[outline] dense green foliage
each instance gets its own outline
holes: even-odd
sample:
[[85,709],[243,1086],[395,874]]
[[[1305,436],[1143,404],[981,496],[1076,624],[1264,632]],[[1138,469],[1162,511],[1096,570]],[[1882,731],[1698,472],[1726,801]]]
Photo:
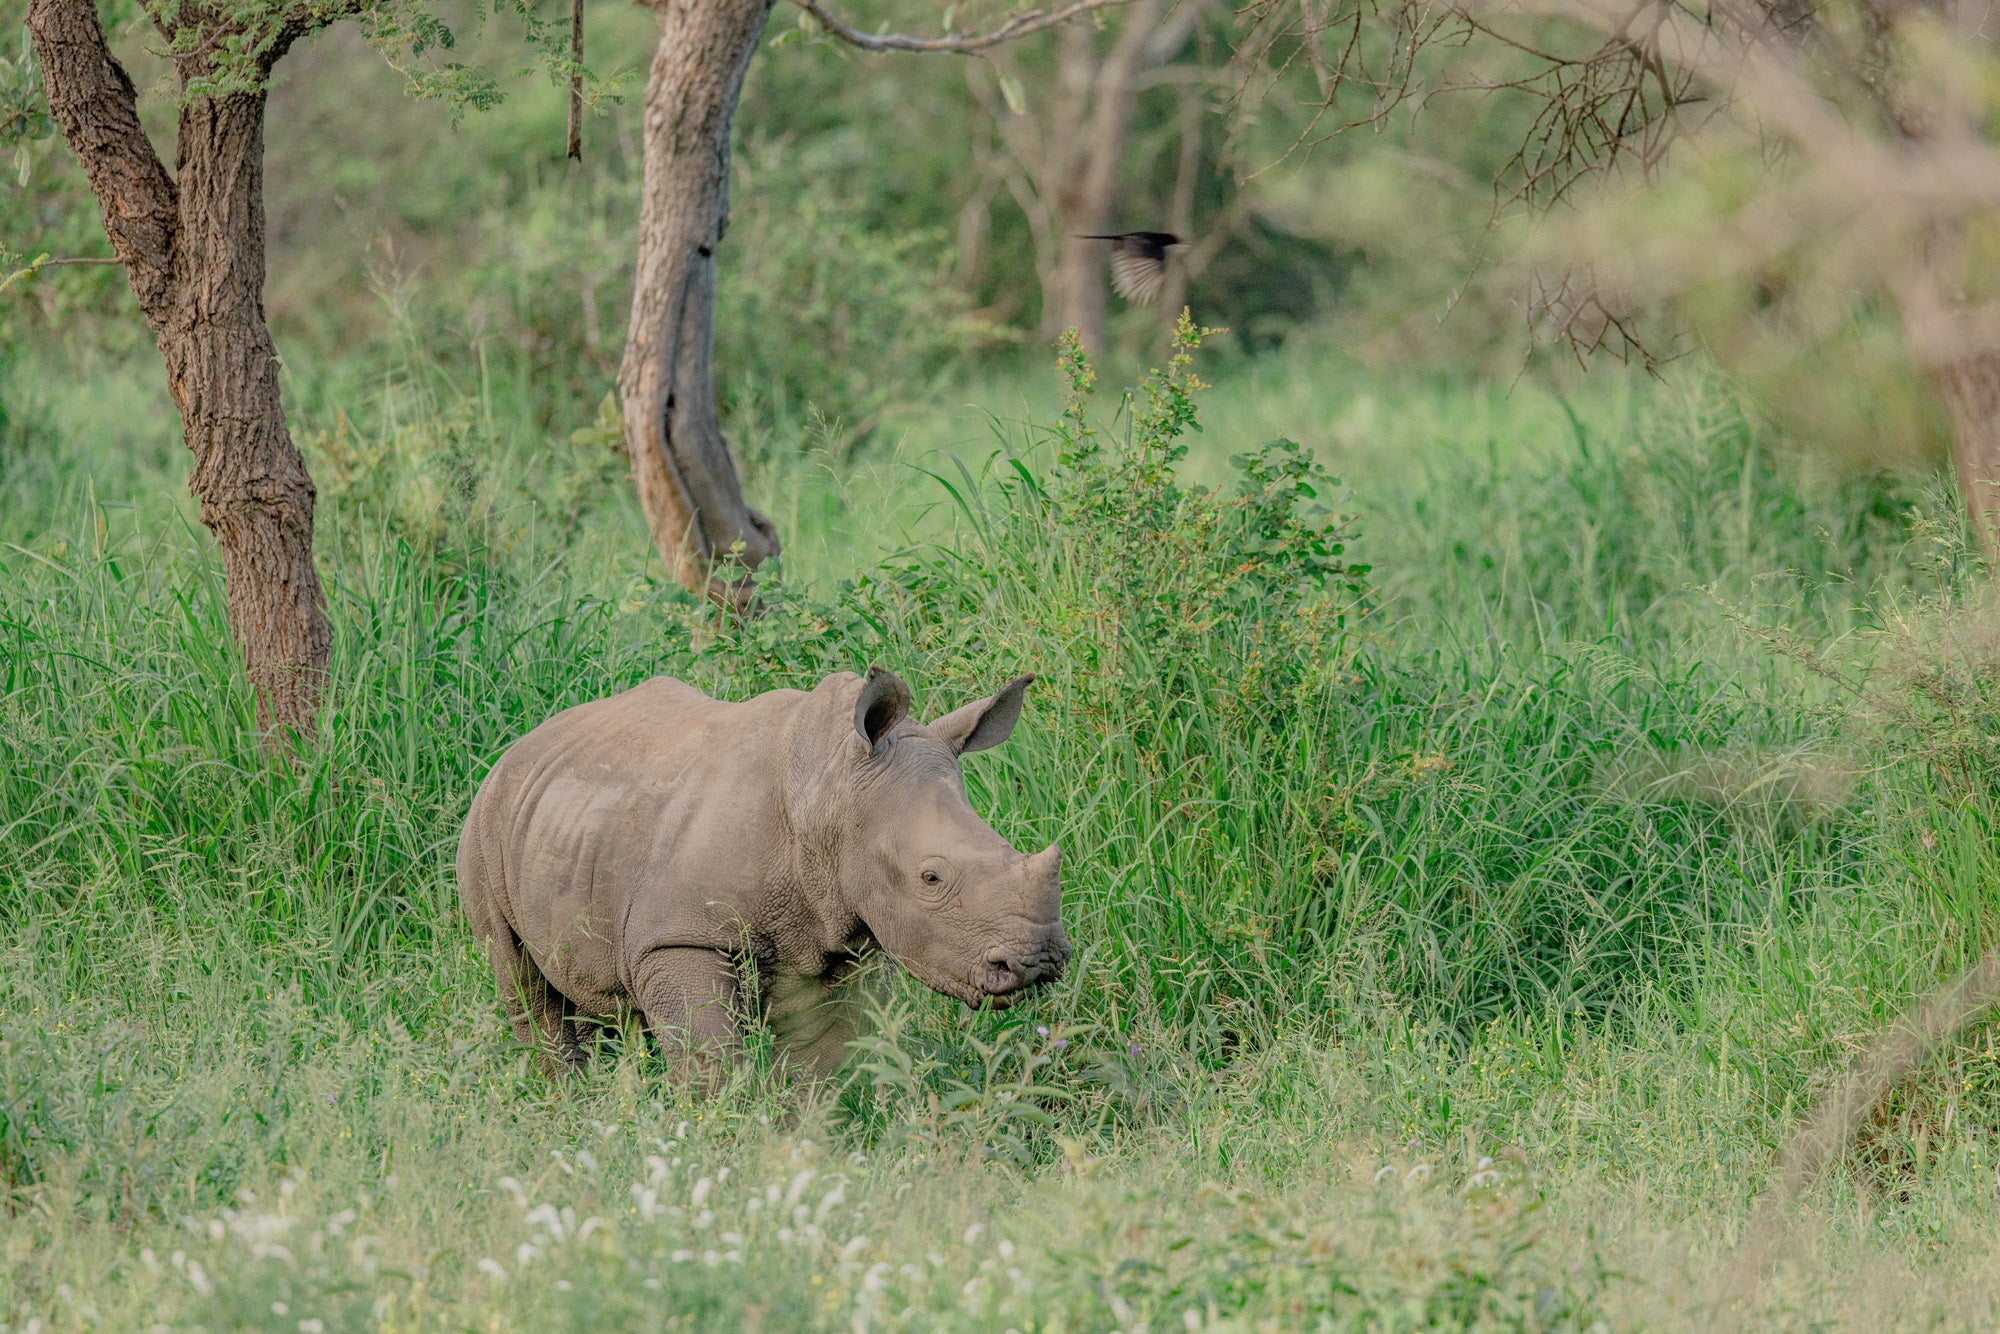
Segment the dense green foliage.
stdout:
[[[1948,499],[1889,479],[1820,480],[1705,382],[1632,388],[1579,402],[1369,379],[1307,351],[1219,366],[1202,399],[1187,360],[1111,402],[1072,356],[1068,408],[1046,381],[1023,386],[1048,422],[876,472],[771,461],[751,480],[873,540],[823,549],[818,583],[769,583],[761,620],[722,625],[659,576],[619,481],[567,438],[508,423],[504,384],[464,396],[443,371],[405,362],[381,393],[305,439],[334,496],[323,532],[340,683],[320,745],[279,769],[260,759],[226,639],[213,557],[165,483],[177,465],[169,422],[110,456],[102,423],[145,418],[149,389],[55,394],[24,359],[7,376],[0,568],[0,1173],[7,1203],[0,1322],[225,1327],[691,1324],[1164,1329],[1185,1320],[1586,1327],[1594,1320],[1690,1321],[1779,1139],[1856,1039],[1959,964],[1986,930],[1995,866],[1985,792],[1932,794],[1940,736],[1846,706],[1825,673],[1861,673],[1883,650],[1840,647],[1860,629],[1950,622]],[[472,786],[504,744],[553,710],[666,670],[734,694],[874,661],[896,665],[937,712],[1023,668],[1041,675],[1020,734],[968,766],[975,803],[1018,845],[1061,842],[1076,964],[1056,992],[1003,1016],[972,1017],[906,982],[842,1088],[804,1096],[754,1069],[718,1103],[691,1105],[637,1034],[610,1043],[580,1088],[551,1087],[512,1046],[454,902],[449,853]],[[1773,1318],[1984,1318],[1998,1070],[1979,1038],[1903,1099],[1830,1185],[1818,1258],[1762,1291]],[[1287,424],[1317,448],[1258,445]]]

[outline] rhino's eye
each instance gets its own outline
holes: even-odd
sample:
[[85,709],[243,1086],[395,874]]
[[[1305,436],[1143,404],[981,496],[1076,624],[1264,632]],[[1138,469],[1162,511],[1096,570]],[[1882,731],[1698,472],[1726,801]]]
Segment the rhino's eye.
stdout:
[[926,870],[921,873],[921,879],[926,885],[935,886],[941,884],[941,879],[934,871]]

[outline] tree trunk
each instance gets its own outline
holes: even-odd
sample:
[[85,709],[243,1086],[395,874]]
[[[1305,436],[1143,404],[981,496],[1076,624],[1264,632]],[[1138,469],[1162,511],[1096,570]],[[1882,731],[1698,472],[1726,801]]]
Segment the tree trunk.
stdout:
[[2000,570],[2000,351],[1979,350],[1952,360],[1934,374],[1952,425],[1952,455],[1966,510],[1970,531],[1990,565]]
[[204,524],[215,535],[222,554],[230,624],[255,695],[258,728],[313,735],[330,659],[330,628],[312,554],[315,489],[284,420],[276,355],[262,305],[266,254],[263,185],[264,92],[196,99],[181,111],[177,168],[180,202],[177,299],[159,341],[195,464],[190,482]]
[[1199,5],[1185,4],[1170,23],[1163,25],[1160,0],[1135,0],[1118,11],[1119,33],[1100,62],[1093,23],[1076,20],[1064,26],[1059,58],[1056,141],[1051,157],[1056,165],[1055,195],[1063,238],[1052,301],[1045,299],[1044,332],[1052,336],[1074,327],[1087,351],[1102,352],[1105,339],[1108,251],[1105,241],[1077,239],[1118,230],[1159,230],[1159,222],[1119,218],[1115,204],[1138,93],[1137,77],[1145,69],[1171,58],[1183,43]]
[[[712,373],[716,249],[727,226],[731,123],[747,65],[761,37],[773,0],[659,0],[660,36],[643,103],[644,164],[637,264],[631,321],[620,377],[627,443],[641,504],[661,555],[683,585],[741,610],[751,591],[746,572],[777,553],[780,544],[769,520],[747,506],[717,418]],[[733,553],[741,569],[726,565]]]
[[1976,271],[1968,228],[1953,219],[1933,220],[1923,240],[1922,265],[1907,268],[1892,289],[1912,359],[1923,368],[1945,407],[1951,428],[1951,454],[1962,496],[1968,531],[1991,567],[2000,571],[2000,329],[1990,307],[1967,305],[1968,276]]
[[[331,650],[324,598],[311,558],[314,489],[284,421],[274,349],[264,317],[263,92],[194,98],[182,109],[178,135],[178,182],[167,174],[138,120],[134,85],[109,50],[92,0],[31,0],[29,26],[52,112],[86,172],[110,239],[160,348],[194,462],[190,487],[222,552],[231,629],[255,694],[256,721],[273,749],[314,733]],[[200,55],[183,58],[182,82],[207,72]],[[273,45],[264,68],[281,55],[289,37]]]
[[[1059,48],[1057,112],[1052,156],[1057,163],[1054,193],[1058,217],[1060,256],[1056,267],[1054,289],[1044,306],[1044,336],[1052,338],[1074,328],[1085,350],[1095,355],[1103,352],[1106,314],[1106,242],[1081,238],[1111,231],[1115,171],[1105,171],[1109,146],[1094,138],[1102,115],[1092,116],[1092,97],[1104,97],[1092,23],[1074,21],[1063,28]],[[1122,159],[1123,124],[1116,125]]]

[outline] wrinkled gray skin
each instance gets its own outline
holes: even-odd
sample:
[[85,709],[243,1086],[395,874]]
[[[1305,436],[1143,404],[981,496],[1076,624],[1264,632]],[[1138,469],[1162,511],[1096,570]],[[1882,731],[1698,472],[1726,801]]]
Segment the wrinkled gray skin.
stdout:
[[473,801],[459,845],[460,901],[476,934],[487,943],[499,991],[519,1036],[565,1067],[586,1061],[592,1021],[638,1010],[665,1049],[711,1086],[740,1049],[750,1004],[739,984],[754,964],[756,1007],[787,1057],[816,1075],[837,1068],[859,1026],[861,959],[876,945],[931,988],[971,1005],[1001,1007],[1060,974],[1071,952],[1060,921],[1059,849],[1022,856],[979,819],[966,798],[958,756],[1004,742],[1018,721],[1030,676],[925,725],[908,716],[910,691],[896,676],[872,668],[867,678],[837,673],[810,691],[776,690],[740,703],[719,702],[667,676],[565,711],[535,729],[500,757]]

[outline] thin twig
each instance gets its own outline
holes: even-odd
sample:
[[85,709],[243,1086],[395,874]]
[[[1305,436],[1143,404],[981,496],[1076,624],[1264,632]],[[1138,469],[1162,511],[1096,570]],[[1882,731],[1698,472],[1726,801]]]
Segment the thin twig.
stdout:
[[1019,12],[995,29],[985,34],[928,38],[904,34],[867,34],[826,10],[817,0],[794,0],[831,35],[862,50],[874,52],[903,52],[972,54],[1048,28],[1086,12],[1128,4],[1132,0],[1082,0],[1050,13],[1036,10]]

